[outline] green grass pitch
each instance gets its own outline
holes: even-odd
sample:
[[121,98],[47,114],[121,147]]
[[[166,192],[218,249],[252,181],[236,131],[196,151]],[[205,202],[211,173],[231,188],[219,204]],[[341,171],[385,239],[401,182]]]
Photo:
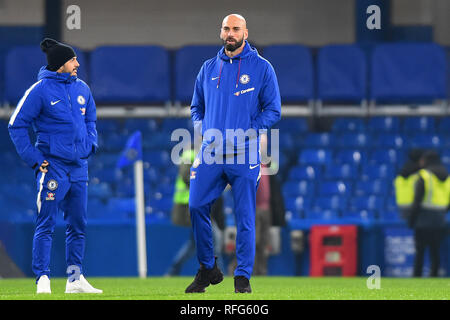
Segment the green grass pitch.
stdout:
[[324,277],[320,278],[300,277],[262,277],[254,276],[251,281],[253,292],[249,294],[238,294],[234,293],[233,277],[226,277],[222,283],[207,288],[205,293],[189,294],[184,293],[185,288],[189,285],[194,277],[150,277],[145,279],[133,278],[100,278],[89,277],[88,279],[93,286],[103,290],[103,294],[64,294],[66,278],[51,278],[52,294],[36,294],[35,280],[31,278],[11,279],[0,279],[0,300],[30,300],[44,299],[67,300],[190,300],[410,300],[448,300],[450,296],[450,278],[424,278],[420,279],[390,278],[381,278],[381,289],[368,289],[366,284],[367,278],[363,277],[345,278]]

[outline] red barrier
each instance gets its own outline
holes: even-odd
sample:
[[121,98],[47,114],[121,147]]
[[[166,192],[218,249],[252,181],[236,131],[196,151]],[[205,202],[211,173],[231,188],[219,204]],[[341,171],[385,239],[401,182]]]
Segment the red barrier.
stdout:
[[328,225],[312,226],[310,236],[310,276],[356,276],[357,266],[357,227],[352,225],[348,226]]

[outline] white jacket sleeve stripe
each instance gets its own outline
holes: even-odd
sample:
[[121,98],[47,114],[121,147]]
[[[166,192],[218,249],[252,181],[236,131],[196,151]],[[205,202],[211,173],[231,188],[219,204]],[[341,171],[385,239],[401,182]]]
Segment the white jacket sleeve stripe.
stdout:
[[26,91],[24,95],[20,100],[18,103],[16,108],[10,119],[9,124],[12,126],[25,101],[29,94],[37,84],[38,84],[43,80],[39,80],[39,81],[35,83],[27,90]]

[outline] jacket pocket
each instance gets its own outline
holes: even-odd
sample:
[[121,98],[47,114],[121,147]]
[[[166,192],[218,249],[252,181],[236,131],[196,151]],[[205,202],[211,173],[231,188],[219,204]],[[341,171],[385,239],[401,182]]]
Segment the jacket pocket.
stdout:
[[85,159],[89,157],[91,153],[92,149],[92,142],[88,141],[90,140],[86,138],[78,142],[76,142],[77,158],[81,159]]
[[75,160],[75,146],[73,142],[73,140],[68,137],[61,136],[57,135],[51,135],[50,138],[50,154],[56,157],[61,158],[67,160]]

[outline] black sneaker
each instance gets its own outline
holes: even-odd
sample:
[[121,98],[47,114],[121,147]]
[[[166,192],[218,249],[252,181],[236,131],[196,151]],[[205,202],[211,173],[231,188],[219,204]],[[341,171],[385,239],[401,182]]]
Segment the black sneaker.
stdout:
[[202,264],[197,273],[193,282],[186,288],[185,293],[201,293],[205,292],[205,288],[209,286],[209,284],[215,285],[223,281],[223,274],[217,265],[216,260],[213,269],[206,269]]
[[250,293],[252,292],[249,280],[246,277],[242,276],[235,276],[234,279],[235,293]]

